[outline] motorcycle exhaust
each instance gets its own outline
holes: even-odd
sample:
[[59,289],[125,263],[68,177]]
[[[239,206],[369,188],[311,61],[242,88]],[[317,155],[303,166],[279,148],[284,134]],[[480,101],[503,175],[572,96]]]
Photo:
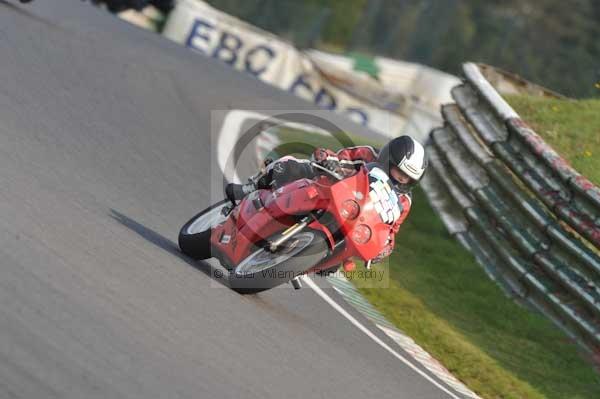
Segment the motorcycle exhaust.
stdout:
[[304,217],[300,222],[290,227],[283,232],[280,237],[273,241],[269,245],[269,250],[274,253],[279,247],[279,246],[287,241],[303,229],[308,225],[309,217]]

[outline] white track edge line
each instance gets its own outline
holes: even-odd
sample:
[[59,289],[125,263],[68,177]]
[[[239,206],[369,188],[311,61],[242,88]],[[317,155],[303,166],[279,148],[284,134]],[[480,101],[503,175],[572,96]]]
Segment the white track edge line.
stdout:
[[402,362],[434,385],[455,399],[461,399],[455,395],[420,369],[410,362],[403,356],[388,345],[344,309],[328,295],[315,283],[307,276],[302,276],[304,282],[309,286],[324,300],[360,330]]

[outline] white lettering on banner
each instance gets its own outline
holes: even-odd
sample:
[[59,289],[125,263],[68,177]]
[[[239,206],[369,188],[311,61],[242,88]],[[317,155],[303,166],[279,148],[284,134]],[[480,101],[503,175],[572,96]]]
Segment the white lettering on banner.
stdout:
[[175,8],[170,14],[163,32],[165,36],[195,51],[218,60],[316,104],[325,109],[341,112],[357,123],[370,127],[390,136],[398,136],[405,123],[403,118],[386,110],[375,107],[334,86],[324,78],[308,56],[284,41],[272,35],[217,10],[200,0],[179,0]]

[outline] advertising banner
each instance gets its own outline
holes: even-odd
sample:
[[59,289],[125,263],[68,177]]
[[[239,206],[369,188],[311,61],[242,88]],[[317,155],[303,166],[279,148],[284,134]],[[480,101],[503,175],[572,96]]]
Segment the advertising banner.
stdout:
[[300,51],[290,44],[279,38],[220,11],[199,0],[180,0],[168,18],[163,34],[170,39],[182,44],[192,50],[213,58],[288,92],[292,93],[325,109],[342,113],[352,120],[391,137],[400,135],[405,124],[405,119],[397,114],[373,105],[332,84],[324,76],[308,55]]

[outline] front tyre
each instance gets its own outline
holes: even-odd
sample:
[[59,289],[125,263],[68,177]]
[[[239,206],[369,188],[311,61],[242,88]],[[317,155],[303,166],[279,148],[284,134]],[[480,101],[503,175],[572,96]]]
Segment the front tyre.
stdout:
[[323,234],[314,230],[307,230],[298,233],[288,240],[275,252],[271,252],[264,248],[258,248],[236,266],[230,273],[230,288],[242,294],[249,294],[264,291],[289,281],[307,271],[321,261],[328,253],[328,247],[326,239]]
[[227,217],[222,214],[223,208],[231,203],[227,200],[223,200],[206,209],[195,216],[191,219],[181,228],[178,240],[181,251],[188,256],[196,260],[207,259],[211,257],[211,246],[210,242],[211,234],[211,229],[225,221]]

